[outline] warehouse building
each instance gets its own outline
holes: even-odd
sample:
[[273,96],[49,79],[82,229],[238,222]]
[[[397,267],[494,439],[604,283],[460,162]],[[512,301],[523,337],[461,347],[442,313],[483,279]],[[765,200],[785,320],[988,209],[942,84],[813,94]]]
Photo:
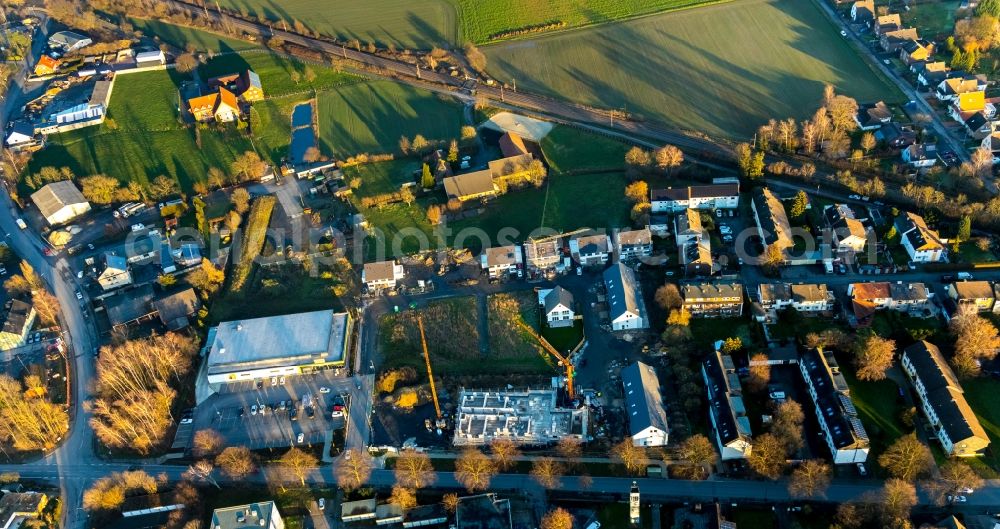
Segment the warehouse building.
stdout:
[[336,313],[331,310],[311,312],[225,322],[210,330],[206,348],[208,352],[205,369],[208,384],[214,387],[223,384],[279,376],[294,375],[321,369],[344,366],[352,324],[348,313]]

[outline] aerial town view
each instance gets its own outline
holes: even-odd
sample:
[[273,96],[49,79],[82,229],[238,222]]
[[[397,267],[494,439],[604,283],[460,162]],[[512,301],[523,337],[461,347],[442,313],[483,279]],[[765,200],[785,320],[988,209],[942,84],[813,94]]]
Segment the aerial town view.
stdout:
[[0,529],[1000,529],[1000,0],[0,0]]

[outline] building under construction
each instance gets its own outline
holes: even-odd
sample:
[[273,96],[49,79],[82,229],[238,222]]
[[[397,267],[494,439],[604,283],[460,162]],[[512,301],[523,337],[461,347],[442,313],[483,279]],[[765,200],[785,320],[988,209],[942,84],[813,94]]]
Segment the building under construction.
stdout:
[[508,438],[520,445],[544,445],[554,443],[565,437],[573,437],[583,440],[587,438],[588,424],[588,410],[585,406],[579,409],[558,407],[558,389],[539,389],[492,391],[463,389],[460,391],[456,413],[453,446],[487,445],[495,438]]

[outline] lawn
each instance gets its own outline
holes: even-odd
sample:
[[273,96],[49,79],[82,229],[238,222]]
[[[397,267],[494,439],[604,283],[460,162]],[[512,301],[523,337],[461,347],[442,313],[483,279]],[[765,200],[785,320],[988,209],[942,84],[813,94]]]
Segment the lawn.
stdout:
[[376,2],[361,2],[353,0],[219,0],[220,6],[277,21],[285,21],[291,30],[296,19],[313,31],[343,39],[358,39],[363,43],[374,42],[384,45],[391,43],[399,47],[427,49],[437,45],[444,46],[461,43],[457,35],[457,24],[455,7],[449,0],[380,0]]
[[376,81],[337,88],[318,94],[318,112],[321,150],[343,159],[361,153],[373,153],[398,152],[400,136],[413,137],[419,133],[429,140],[445,141],[458,138],[463,121],[462,107],[454,100],[423,90],[387,81]]
[[871,454],[876,457],[897,439],[912,430],[904,427],[900,422],[899,417],[904,407],[898,395],[898,386],[893,380],[871,381],[861,381],[856,378],[853,371],[849,369],[844,369],[845,362],[839,362],[850,390],[851,399],[868,434],[871,442]]
[[904,27],[916,27],[922,36],[934,39],[945,36],[953,32],[957,9],[962,2],[959,0],[940,0],[931,2],[915,3],[910,6],[909,11],[901,11],[901,17]]
[[1000,406],[997,406],[997,396],[1000,392],[1000,381],[994,378],[981,377],[963,381],[962,385],[968,402],[991,440],[991,444],[983,460],[993,471],[991,477],[995,477],[995,473],[1000,471]]
[[497,79],[516,79],[521,88],[606,108],[624,108],[635,116],[720,136],[746,139],[767,119],[806,118],[815,111],[826,83],[862,101],[881,99],[891,103],[901,101],[902,95],[875,75],[813,2],[798,0],[748,0],[652,16],[584,31],[568,32],[536,39],[485,47],[490,71]]
[[420,171],[422,162],[413,158],[402,158],[397,160],[369,164],[350,166],[344,169],[345,180],[349,182],[355,178],[360,179],[361,185],[352,192],[359,197],[366,197],[398,191],[403,184],[415,181],[414,171]]
[[[275,97],[299,92],[317,91],[362,81],[360,77],[350,74],[338,72],[332,68],[306,64],[286,57],[264,51],[239,54],[231,54],[216,56],[203,65],[199,67],[199,74],[203,80],[226,74],[235,73],[250,69],[260,76],[261,82],[266,97]],[[312,81],[306,80],[310,71],[316,76]],[[297,82],[292,79],[293,74],[297,74],[301,77]]]
[[176,48],[184,50],[191,46],[198,51],[217,52],[236,51],[250,49],[258,47],[256,44],[242,40],[223,36],[212,32],[204,31],[154,20],[131,18],[129,20],[136,29],[146,34],[158,37],[160,41]]
[[991,250],[981,250],[977,245],[975,241],[965,241],[960,244],[959,251],[959,255],[961,262],[968,263],[989,263],[997,261],[996,255]]
[[276,165],[287,155],[291,136],[291,111],[299,103],[303,101],[303,95],[290,95],[282,97],[272,98],[252,104],[251,111],[250,124],[255,140],[255,146],[259,154]]
[[582,321],[574,321],[574,326],[566,327],[554,328],[546,326],[542,330],[541,334],[553,347],[562,352],[566,352],[571,350],[578,345],[584,336]]
[[631,146],[608,137],[589,133],[577,128],[564,125],[556,125],[540,144],[551,171],[555,173],[611,170],[622,170],[624,166],[624,156]]

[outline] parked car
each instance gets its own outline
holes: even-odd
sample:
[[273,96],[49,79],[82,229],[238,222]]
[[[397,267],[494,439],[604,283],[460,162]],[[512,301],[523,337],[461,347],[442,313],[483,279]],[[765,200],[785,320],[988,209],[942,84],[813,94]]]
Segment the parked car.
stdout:
[[325,499],[323,498],[319,498],[317,504],[318,502],[318,508],[321,510],[325,510]]
[[330,393],[330,388],[325,386],[319,388],[319,392],[324,394],[329,393]]
[[193,419],[189,417],[185,418],[183,418],[180,420],[180,424],[183,425],[191,424],[193,423]]
[[143,230],[146,228],[144,224],[140,223],[136,223],[131,226],[131,231],[134,232],[138,232]]
[[278,381],[277,377],[273,376],[271,377],[270,378],[270,383],[272,387],[276,386],[278,385]]
[[304,433],[300,432],[301,433],[298,433],[296,441],[300,444],[304,443]]
[[781,391],[773,391],[769,393],[769,397],[772,399],[777,400],[783,400],[787,397],[786,396],[785,392]]
[[258,411],[258,408],[256,404],[251,406],[251,415],[253,416],[257,415]]
[[865,466],[864,463],[858,462],[856,465],[860,476],[865,476],[867,475],[867,471]]

